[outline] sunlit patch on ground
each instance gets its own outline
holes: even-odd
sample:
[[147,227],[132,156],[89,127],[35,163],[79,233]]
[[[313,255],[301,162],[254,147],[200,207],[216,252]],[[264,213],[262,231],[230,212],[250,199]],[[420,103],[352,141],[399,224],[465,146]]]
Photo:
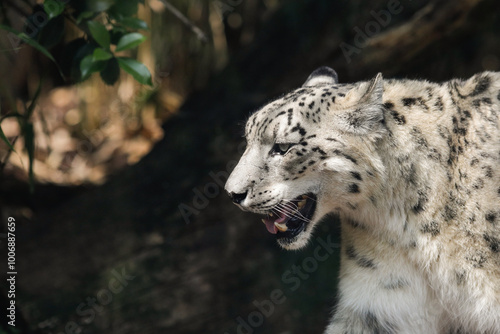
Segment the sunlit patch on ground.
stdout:
[[[37,181],[73,185],[89,183],[97,184],[103,182],[109,174],[128,165],[136,163],[149,152],[155,143],[163,137],[162,122],[175,113],[183,101],[183,97],[173,92],[150,91],[139,87],[131,80],[124,79],[114,87],[106,86],[96,78],[78,86],[55,88],[45,94],[39,100],[32,117],[35,135],[35,156],[34,173]],[[6,118],[1,122],[2,129],[11,142],[15,141],[14,147],[16,151],[10,155],[5,171],[21,178],[27,178],[28,156],[24,149],[23,136],[20,136],[20,127],[16,118]],[[8,152],[6,144],[1,143],[0,156],[3,162]]]

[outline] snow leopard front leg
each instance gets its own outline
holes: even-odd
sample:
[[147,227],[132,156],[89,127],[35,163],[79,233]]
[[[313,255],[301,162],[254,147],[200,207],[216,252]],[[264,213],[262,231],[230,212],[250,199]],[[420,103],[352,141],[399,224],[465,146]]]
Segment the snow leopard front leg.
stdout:
[[339,301],[334,314],[324,334],[351,334],[392,333],[422,333],[431,334],[440,333],[443,329],[439,321],[441,317],[442,311],[437,298],[425,280],[420,269],[415,267],[403,252],[394,250],[394,246],[379,240],[375,240],[363,231],[343,224],[340,283],[339,284]]

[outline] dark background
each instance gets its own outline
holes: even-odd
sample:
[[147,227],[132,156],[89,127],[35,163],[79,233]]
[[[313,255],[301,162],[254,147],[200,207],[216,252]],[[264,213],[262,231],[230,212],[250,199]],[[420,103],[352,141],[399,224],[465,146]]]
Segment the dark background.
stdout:
[[[167,11],[151,14],[151,51],[159,78],[164,71],[168,76],[148,104],[161,105],[161,94],[175,92],[183,98],[180,107],[156,115],[162,122],[163,137],[138,163],[131,165],[107,161],[105,182],[60,183],[38,181],[34,195],[29,194],[25,170],[6,166],[0,185],[2,234],[9,216],[15,217],[17,224],[17,280],[18,330],[22,333],[155,333],[236,333],[242,318],[249,325],[240,326],[240,333],[321,333],[334,305],[338,271],[338,253],[334,253],[307,274],[289,273],[294,265],[300,268],[311,264],[318,242],[315,238],[308,249],[297,252],[286,252],[280,249],[255,215],[240,212],[230,201],[212,175],[223,177],[239,158],[243,123],[250,113],[273,97],[300,85],[316,67],[326,65],[336,69],[341,83],[369,79],[381,71],[385,78],[412,78],[442,81],[457,77],[465,78],[485,70],[498,70],[500,66],[500,4],[497,0],[417,1],[339,1],[325,0],[305,1],[221,0],[227,10],[219,17],[214,14],[215,1],[172,1],[175,5],[208,35],[208,42],[204,43]],[[33,72],[47,65],[46,59],[34,52],[26,52],[14,59],[2,58],[3,88],[18,99],[26,99],[33,84]],[[339,231],[333,217],[322,222],[314,236],[338,242]],[[283,292],[282,302],[263,316],[254,302],[269,301],[276,288]],[[120,292],[109,294],[109,283],[122,271],[132,276]],[[386,17],[383,27],[373,15],[391,5],[399,4],[399,12]],[[45,95],[62,84],[49,70]],[[0,267],[6,268],[5,240],[1,239]],[[4,303],[7,297],[3,269],[0,284]],[[96,297],[96,308],[93,317],[87,300]],[[347,58],[342,50],[347,44],[353,52]],[[366,33],[367,37],[359,37],[359,30]]]

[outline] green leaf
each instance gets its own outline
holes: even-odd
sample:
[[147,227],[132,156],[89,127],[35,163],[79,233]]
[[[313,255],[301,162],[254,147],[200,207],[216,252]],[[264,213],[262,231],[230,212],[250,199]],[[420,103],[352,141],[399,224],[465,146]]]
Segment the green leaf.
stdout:
[[146,22],[140,19],[132,17],[125,17],[121,19],[120,19],[118,23],[128,28],[139,30],[149,30],[149,28]]
[[90,21],[86,24],[88,24],[89,29],[92,36],[99,45],[106,49],[109,49],[110,45],[110,35],[108,31],[104,25],[95,21]]
[[81,79],[82,81],[88,78],[92,73],[100,71],[104,69],[106,65],[106,61],[95,61],[94,58],[93,54],[85,57],[84,57],[80,63]]
[[93,53],[93,60],[96,61],[100,61],[107,60],[113,57],[112,53],[108,51],[101,48],[96,48]]
[[88,19],[94,16],[95,15],[94,12],[90,11],[86,11],[82,12],[77,16],[76,21],[77,24],[80,24],[83,20]]
[[77,38],[77,39],[67,42],[64,45],[61,56],[61,66],[65,72],[71,83],[75,83],[81,81],[81,74],[80,65],[83,58],[89,55],[92,55],[94,50],[98,47],[96,43],[89,43],[88,39],[82,38]]
[[34,111],[38,98],[39,98],[42,86],[42,80],[40,80],[36,91],[34,96],[31,101],[29,105],[26,109],[26,113],[24,117],[28,121],[31,117]]
[[117,2],[109,9],[108,13],[115,18],[127,17],[132,16],[136,14],[138,10],[138,0],[120,0],[122,1]]
[[15,152],[15,149],[14,148],[4,133],[1,127],[0,128],[0,138],[8,145],[9,149]]
[[115,2],[114,0],[86,0],[85,3],[88,9],[89,10],[95,12],[100,12],[108,10]]
[[111,44],[116,45],[121,38],[121,37],[127,33],[125,29],[119,27],[115,27],[110,31],[111,39]]
[[113,85],[118,79],[120,75],[120,70],[118,62],[116,58],[111,58],[107,63],[105,68],[100,73],[101,79],[108,85]]
[[131,58],[119,57],[117,59],[120,67],[125,71],[133,76],[139,83],[148,85],[152,86],[152,81],[151,74],[148,69],[145,65]]
[[53,61],[57,68],[61,76],[64,78],[63,72],[57,63],[54,58],[47,49],[34,40],[24,33],[18,31],[8,26],[0,24],[0,29],[5,30],[14,35],[21,40],[27,44],[33,47],[42,53],[52,61]]
[[24,126],[24,130],[23,132],[24,136],[25,148],[28,154],[29,162],[29,176],[30,192],[33,193],[34,191],[34,175],[33,171],[35,146],[34,143],[34,135],[33,124],[29,122],[25,122]]
[[117,44],[116,51],[121,51],[134,48],[146,40],[145,36],[139,33],[133,32],[135,33],[130,33],[125,35],[121,37]]
[[46,0],[43,4],[44,11],[48,14],[50,20],[51,19],[60,15],[64,10],[64,5],[61,1],[55,0]]
[[83,80],[89,76],[92,72],[92,65],[94,64],[94,60],[93,55],[88,55],[81,60],[80,65],[80,69],[82,80]]

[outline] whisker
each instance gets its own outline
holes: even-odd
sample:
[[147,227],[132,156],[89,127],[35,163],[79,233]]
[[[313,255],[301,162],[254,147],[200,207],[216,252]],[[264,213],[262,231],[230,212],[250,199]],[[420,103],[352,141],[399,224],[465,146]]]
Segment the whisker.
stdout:
[[285,208],[292,212],[297,211],[298,208],[293,203],[287,202],[289,203],[283,203],[281,204],[283,208]]
[[290,210],[293,215],[297,215],[303,220],[307,222],[311,222],[312,221],[304,216],[303,215],[293,203],[289,202],[286,203],[280,203],[280,205],[282,205],[286,208]]
[[282,214],[288,218],[290,218],[294,216],[289,214],[291,213],[287,210],[283,208],[279,207],[279,204],[278,207],[277,207],[272,210],[276,210],[276,212]]
[[[310,196],[304,195],[307,199],[315,202],[318,202],[318,200]],[[282,201],[288,201],[290,202],[298,200],[296,199],[298,198],[295,198],[291,199],[285,199]]]
[[280,216],[284,216],[288,219],[292,217],[287,213],[283,212],[279,212],[281,213],[277,215]]
[[[306,222],[312,222],[312,220],[305,217],[300,211],[297,206],[296,202],[298,201],[296,197],[292,199],[283,199],[280,203],[273,205],[262,207],[259,209],[266,209],[268,210],[267,214],[274,214],[278,216],[284,216],[288,218],[291,218],[295,216],[302,220]],[[317,199],[310,196],[304,195],[308,199],[318,203]]]

